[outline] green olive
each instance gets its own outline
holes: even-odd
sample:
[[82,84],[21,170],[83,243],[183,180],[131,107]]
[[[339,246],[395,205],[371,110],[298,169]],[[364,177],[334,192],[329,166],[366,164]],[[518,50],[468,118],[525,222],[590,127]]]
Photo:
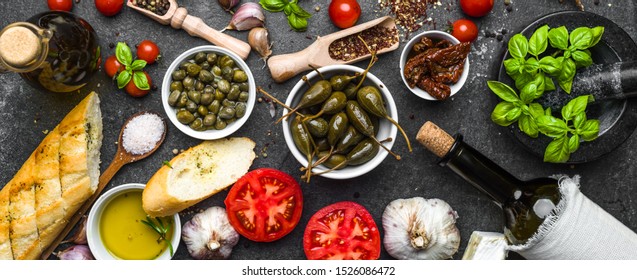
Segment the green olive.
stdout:
[[201,94],[200,92],[195,90],[192,90],[188,92],[188,98],[192,101],[197,104],[199,104],[201,99]]
[[208,107],[209,113],[218,114],[220,110],[221,106],[221,102],[218,100],[213,100],[211,104]]
[[199,105],[197,111],[198,114],[202,116],[206,116],[209,112],[209,111],[206,106],[202,105]]
[[177,103],[176,106],[180,108],[185,108],[189,100],[186,92],[184,91],[182,92],[181,92]]
[[235,72],[234,70],[233,79],[231,79],[235,82],[244,82],[248,80],[248,76],[247,75],[244,71],[240,70],[236,70]]
[[249,93],[245,91],[242,91],[239,96],[238,101],[243,102],[247,102],[249,98]]
[[232,80],[234,76],[234,70],[230,67],[227,66],[222,68],[222,78],[228,81],[232,81]]
[[187,76],[187,78],[186,76],[182,82],[184,89],[194,89],[195,79],[189,76]]
[[238,85],[234,84],[233,84],[228,94],[227,93],[227,98],[233,101],[239,100],[238,99],[240,94],[240,90]]
[[225,94],[218,89],[215,92],[215,100],[217,100],[221,101],[225,99],[226,98]]
[[183,89],[183,83],[180,81],[173,81],[170,85],[170,90],[172,91],[176,90],[178,91],[182,91]]
[[176,70],[172,72],[172,79],[175,81],[180,81],[184,79],[186,75],[186,71],[182,70]]
[[223,93],[225,94],[229,93],[230,89],[230,83],[226,80],[222,80],[217,83],[217,89]]
[[215,129],[220,130],[224,129],[227,125],[226,121],[222,119],[221,119],[218,115],[214,125]]
[[203,125],[206,126],[213,126],[215,123],[216,119],[216,115],[214,114],[207,114],[203,119]]
[[246,103],[240,102],[235,105],[235,115],[238,119],[239,118],[243,117],[246,113],[247,107]]
[[236,112],[234,108],[230,107],[223,107],[220,111],[218,115],[220,118],[228,120],[234,117]]
[[214,95],[212,93],[208,93],[204,91],[204,92],[201,96],[200,104],[206,106],[210,105],[214,99]]
[[205,61],[206,61],[207,57],[206,53],[202,52],[200,52],[196,54],[194,58],[195,62],[199,64]]
[[207,70],[203,69],[199,72],[199,77],[198,75],[199,80],[205,83],[209,83],[213,82],[214,78],[213,74]]
[[192,113],[193,113],[197,111],[198,105],[194,102],[191,100],[189,100],[186,105],[186,110],[187,110]]
[[168,98],[168,104],[171,106],[176,106],[177,102],[178,103],[181,92],[177,90],[175,90],[171,92]]
[[181,110],[176,115],[179,122],[183,124],[189,124],[195,120],[195,119],[194,115],[190,112],[186,110]]
[[217,54],[213,53],[208,53],[206,57],[207,62],[211,65],[214,65],[216,63],[217,59]]
[[194,130],[199,131],[203,130],[203,120],[200,118],[196,118],[194,121],[189,124],[190,128],[192,128]]

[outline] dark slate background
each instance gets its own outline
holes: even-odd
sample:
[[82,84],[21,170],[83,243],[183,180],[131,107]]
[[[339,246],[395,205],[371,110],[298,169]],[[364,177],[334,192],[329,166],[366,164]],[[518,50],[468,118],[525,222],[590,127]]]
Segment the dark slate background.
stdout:
[[[410,155],[403,139],[399,139],[393,149],[404,157],[400,162],[389,157],[372,172],[354,179],[341,181],[315,177],[310,184],[302,183],[305,201],[301,221],[292,233],[280,240],[269,243],[255,243],[242,237],[232,254],[232,259],[304,259],[302,236],[306,223],[313,213],[326,205],[343,200],[352,200],[364,205],[371,213],[382,232],[381,217],[385,206],[394,199],[418,196],[444,199],[459,213],[457,224],[462,235],[460,250],[453,258],[460,259],[472,231],[501,231],[502,225],[500,208],[449,170],[436,165],[436,158],[415,142],[415,135],[424,121],[431,120],[452,133],[460,132],[470,144],[521,179],[528,179],[556,174],[582,175],[582,191],[632,230],[637,230],[636,156],[637,140],[633,136],[608,155],[596,161],[578,165],[563,165],[547,164],[521,147],[505,128],[499,127],[490,121],[490,113],[497,101],[486,87],[486,81],[495,79],[508,38],[542,15],[558,11],[577,9],[572,0],[560,5],[558,0],[513,1],[510,13],[502,1],[496,1],[493,11],[483,18],[475,19],[481,34],[472,47],[469,78],[463,89],[451,99],[444,102],[432,102],[420,99],[409,92],[399,77],[399,59],[404,43],[394,52],[382,55],[372,70],[392,92],[399,111],[399,122],[412,138],[415,150]],[[54,94],[36,91],[13,73],[0,76],[0,187],[7,183],[45,136],[43,131],[52,129],[90,90],[99,91],[104,124],[104,142],[101,150],[103,171],[114,156],[118,133],[126,117],[142,110],[153,110],[164,114],[158,89],[142,99],[134,99],[121,91],[100,71],[80,93]],[[126,7],[115,17],[104,17],[95,9],[93,1],[82,0],[74,5],[73,12],[89,21],[99,36],[104,59],[115,52],[108,45],[122,40],[133,46],[145,38],[158,42],[164,60],[147,68],[156,85],[160,85],[165,71],[174,58],[187,49],[209,43],[201,39],[190,37],[186,32],[162,25]],[[266,103],[257,103],[247,123],[232,136],[248,136],[257,142],[256,152],[259,156],[251,168],[268,167],[281,169],[298,178],[300,165],[289,152],[284,140],[280,125],[274,125]],[[275,55],[298,51],[308,46],[315,38],[338,30],[330,21],[327,13],[328,1],[300,1],[300,5],[313,14],[306,32],[299,33],[291,31],[283,14],[265,12]],[[163,161],[173,157],[172,149],[186,149],[201,142],[183,134],[170,124],[166,140],[154,155],[142,161],[124,166],[106,188],[133,182],[145,183],[161,165]],[[635,12],[635,1],[603,0],[596,6],[592,0],[583,0],[587,10],[609,18],[623,28],[635,40],[637,36]],[[0,1],[0,26],[26,19],[34,14],[48,10],[45,0]],[[200,17],[213,28],[222,29],[232,17],[213,0],[181,0],[181,4],[193,15]],[[284,101],[299,76],[281,84],[274,83],[258,56],[253,52],[247,60],[258,83]],[[442,30],[451,22],[464,16],[456,0],[439,0],[443,5],[429,9],[429,15],[437,24],[435,28]],[[388,14],[380,9],[376,0],[361,1],[362,13],[360,23]],[[182,213],[182,222],[189,220],[193,211],[215,205],[222,206],[226,192],[222,192]],[[190,259],[183,241],[176,254],[175,259]],[[505,33],[503,42],[485,36],[486,31]],[[231,35],[246,41],[247,32],[227,31]],[[420,31],[434,29],[434,25],[425,25]],[[384,250],[380,258],[392,258]],[[367,61],[355,65],[365,68]]]

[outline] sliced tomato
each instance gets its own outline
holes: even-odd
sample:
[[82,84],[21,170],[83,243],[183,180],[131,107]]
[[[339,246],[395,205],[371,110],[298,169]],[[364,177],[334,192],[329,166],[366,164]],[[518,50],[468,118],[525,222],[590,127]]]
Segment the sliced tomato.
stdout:
[[380,255],[380,235],[377,226],[370,213],[361,205],[357,203],[349,201],[343,201],[325,207],[316,212],[310,219],[304,233],[303,244],[305,253],[308,259],[365,260],[371,260],[378,259]]
[[259,242],[269,242],[277,240],[290,233],[297,225],[301,216],[303,205],[303,198],[301,189],[297,181],[291,176],[279,170],[266,168],[260,168],[247,173],[236,182],[229,192],[224,202],[226,207],[230,223],[239,234],[251,240]]

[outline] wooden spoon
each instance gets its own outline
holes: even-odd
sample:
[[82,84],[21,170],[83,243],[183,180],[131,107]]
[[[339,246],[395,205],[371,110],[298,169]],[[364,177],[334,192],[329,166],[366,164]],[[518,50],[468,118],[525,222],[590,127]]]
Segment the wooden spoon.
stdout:
[[[40,259],[45,260],[48,258],[53,251],[64,239],[80,220],[90,209],[93,204],[110,181],[120,168],[126,164],[141,160],[151,155],[160,147],[164,140],[166,135],[167,127],[165,119],[155,112],[141,111],[128,118],[122,127],[119,134],[118,145],[115,157],[109,166],[100,176],[98,186],[94,193],[82,206],[69,221],[69,222],[64,229],[57,237],[54,241],[42,254]],[[152,150],[140,155],[133,154],[127,151],[123,146],[123,134],[126,127],[133,118],[145,114],[153,114],[159,116],[162,120],[163,128],[163,133],[160,139]]]
[[[397,28],[393,18],[389,16],[386,16],[352,27],[322,37],[318,36],[317,40],[305,49],[295,53],[272,56],[268,61],[268,66],[273,79],[277,82],[283,82],[304,71],[310,70],[312,66],[317,68],[329,65],[354,63],[371,57],[371,53],[348,61],[332,59],[329,53],[329,46],[334,41],[363,31],[372,27],[379,26],[391,29]],[[392,51],[399,47],[398,32],[396,35],[396,43],[387,48],[378,50],[377,54],[380,54]]]
[[185,30],[189,35],[202,38],[218,46],[226,48],[231,50],[240,56],[244,61],[248,56],[251,49],[250,45],[243,41],[230,36],[210,27],[199,18],[194,16],[188,15],[187,9],[182,7],[178,7],[176,0],[168,0],[170,6],[165,15],[161,16],[155,13],[135,5],[132,0],[127,0],[127,6],[147,16],[164,25],[170,24],[173,28]]

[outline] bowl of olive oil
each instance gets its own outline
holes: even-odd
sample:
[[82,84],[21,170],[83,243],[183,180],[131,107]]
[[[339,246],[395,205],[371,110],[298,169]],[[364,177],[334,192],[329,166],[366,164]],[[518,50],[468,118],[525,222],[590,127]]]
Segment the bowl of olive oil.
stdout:
[[142,209],[142,191],[146,185],[131,183],[115,187],[100,196],[90,211],[87,222],[87,237],[89,246],[96,259],[109,260],[170,260],[176,251],[180,241],[181,231],[180,219],[178,214],[166,217],[149,217]]

